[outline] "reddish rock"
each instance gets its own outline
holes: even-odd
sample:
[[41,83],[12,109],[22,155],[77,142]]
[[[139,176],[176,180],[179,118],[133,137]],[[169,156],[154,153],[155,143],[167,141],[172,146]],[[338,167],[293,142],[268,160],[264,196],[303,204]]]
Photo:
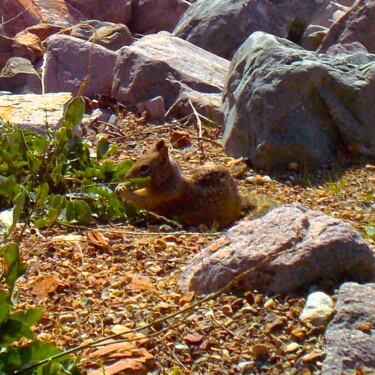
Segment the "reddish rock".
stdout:
[[26,30],[30,33],[34,34],[42,41],[43,41],[53,34],[60,32],[68,27],[68,24],[63,25],[63,24],[40,23],[40,24],[35,25],[27,28]]
[[337,44],[345,44],[353,42],[359,42],[371,53],[375,53],[375,30],[374,26],[375,22],[375,2],[366,0],[358,0],[348,12],[335,23],[332,26],[323,40],[320,49],[319,47],[319,52],[324,52],[331,46]]
[[39,59],[43,57],[44,49],[42,45],[41,41],[38,36],[25,30],[24,30],[20,32],[13,38],[19,43],[24,45],[29,48],[34,52],[36,59]]
[[[84,41],[80,39],[64,35],[53,35],[48,40],[48,45],[45,60],[45,66],[43,78],[44,88],[46,93],[63,91],[77,94],[80,85],[87,75],[89,79],[82,93],[84,95],[91,97],[95,94],[110,94],[113,80],[113,68],[115,64],[117,54],[101,46]],[[89,57],[91,53],[91,64],[91,68],[89,62]]]
[[56,22],[66,22],[73,24],[84,18],[64,0],[40,0],[36,1],[28,0],[8,0],[0,2],[0,11],[3,21],[3,27],[7,36],[13,36],[26,28],[37,24],[41,22],[53,23]]
[[40,19],[38,8],[34,1],[30,0],[8,0],[6,1],[0,1],[0,8],[1,22],[4,30],[7,36],[13,36],[22,30],[29,26],[34,25],[38,23]]
[[129,25],[132,32],[146,34],[155,33],[161,31],[168,31],[172,32],[178,22],[185,11],[189,8],[190,4],[188,1],[182,0],[135,0],[133,3],[132,17]]
[[0,34],[0,70],[4,67],[7,61],[12,57],[23,57],[33,62],[37,59],[36,58],[34,51],[26,45],[20,43],[12,38],[10,38]]
[[[261,218],[251,221],[244,221],[231,229],[222,237],[195,255],[182,272],[179,282],[183,292],[212,293],[224,287],[236,277],[265,261],[264,265],[249,274],[236,286],[240,290],[256,290],[267,293],[288,293],[322,279],[368,281],[375,280],[375,258],[371,249],[350,225],[319,212],[306,209],[299,205],[286,205],[273,210]],[[267,257],[274,257],[266,262]]]

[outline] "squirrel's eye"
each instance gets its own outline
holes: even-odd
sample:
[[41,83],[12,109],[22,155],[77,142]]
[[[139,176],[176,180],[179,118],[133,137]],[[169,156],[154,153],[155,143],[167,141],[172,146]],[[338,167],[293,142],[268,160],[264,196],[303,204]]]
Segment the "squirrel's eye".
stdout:
[[146,174],[149,170],[149,165],[142,165],[139,170],[140,170],[141,175],[142,174]]

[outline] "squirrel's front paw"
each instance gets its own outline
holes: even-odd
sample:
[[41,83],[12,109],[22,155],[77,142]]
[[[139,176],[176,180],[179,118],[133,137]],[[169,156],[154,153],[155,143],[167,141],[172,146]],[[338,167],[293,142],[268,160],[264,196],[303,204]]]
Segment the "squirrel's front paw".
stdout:
[[128,184],[124,183],[118,185],[115,190],[116,194],[120,195],[122,198],[127,199],[129,198],[132,192],[128,187]]

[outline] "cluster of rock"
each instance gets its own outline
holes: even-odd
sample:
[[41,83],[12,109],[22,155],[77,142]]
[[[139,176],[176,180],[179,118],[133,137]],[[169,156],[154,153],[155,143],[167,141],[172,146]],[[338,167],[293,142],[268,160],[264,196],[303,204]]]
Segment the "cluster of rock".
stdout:
[[160,121],[191,115],[193,106],[200,114],[225,125],[224,148],[232,156],[247,156],[256,168],[276,169],[294,165],[316,166],[333,161],[340,150],[375,156],[374,105],[375,76],[375,45],[372,24],[375,11],[375,2],[363,0],[308,0],[217,0],[213,1],[159,0],[59,0],[51,7],[50,2],[9,0],[0,4],[0,14],[3,21],[0,27],[0,90],[14,94],[70,92],[74,95],[79,92],[91,97],[95,94],[109,94],[133,111],[146,109],[152,119]]
[[[325,283],[338,288],[336,306],[329,296],[321,292],[313,292],[308,299],[299,319],[304,323],[323,328],[327,327],[326,334],[326,358],[323,363],[322,374],[329,375],[339,375],[362,370],[366,373],[375,373],[375,341],[373,333],[375,317],[375,256],[371,248],[350,225],[319,212],[310,210],[298,205],[286,205],[273,210],[261,218],[251,221],[242,221],[193,257],[180,276],[179,284],[183,292],[212,293],[228,286],[235,290],[257,290],[271,295],[278,294],[288,294]],[[302,358],[297,365],[302,372],[309,369],[310,363]]]

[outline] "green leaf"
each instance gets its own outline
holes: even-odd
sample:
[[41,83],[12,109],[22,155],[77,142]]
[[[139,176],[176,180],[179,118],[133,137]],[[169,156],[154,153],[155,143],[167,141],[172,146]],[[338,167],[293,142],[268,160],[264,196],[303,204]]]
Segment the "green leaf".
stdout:
[[86,225],[90,223],[92,218],[92,215],[90,207],[85,201],[81,200],[75,200],[67,203],[66,210],[66,220],[69,222],[74,222],[78,224],[81,224]]
[[105,137],[100,137],[100,139],[98,141],[96,151],[97,156],[97,160],[101,160],[105,155],[109,149],[110,148],[110,144],[107,138]]
[[10,310],[11,310],[12,306],[9,300],[9,294],[3,291],[0,291],[0,329],[1,331],[1,327],[4,323],[8,319]]
[[33,334],[28,325],[20,321],[9,318],[6,323],[2,325],[2,333],[0,339],[0,346],[6,347],[14,343],[18,340],[22,338],[26,338],[31,340],[34,338]]
[[14,313],[10,316],[11,319],[16,320],[17,320],[30,327],[33,325],[42,318],[43,314],[42,310],[38,308],[31,308],[27,310],[21,310]]
[[20,192],[16,197],[14,200],[13,215],[13,220],[12,224],[9,228],[8,232],[11,233],[14,228],[16,224],[17,224],[20,217],[24,208],[26,193],[24,192]]
[[68,105],[64,114],[63,123],[63,127],[65,127],[73,131],[73,127],[81,122],[84,112],[84,103],[82,97],[74,97],[68,104]]
[[130,168],[132,167],[134,163],[130,160],[125,160],[120,163],[117,166],[115,173],[115,178],[121,181],[121,180],[125,179],[125,177]]
[[365,231],[368,236],[373,239],[375,239],[375,227],[370,225],[365,227]]
[[12,243],[3,247],[1,252],[3,256],[4,262],[4,274],[3,276],[9,289],[10,293],[12,293],[15,285],[16,280],[24,274],[26,270],[26,265],[22,263],[19,254],[19,249],[17,244]]
[[[62,352],[53,345],[43,341],[33,341],[28,344],[21,347],[13,347],[4,353],[0,353],[0,361],[8,372],[9,373],[16,371],[26,374],[29,372],[26,372],[28,367],[41,361],[49,358]],[[59,359],[59,361],[66,360],[70,358],[68,355]]]

